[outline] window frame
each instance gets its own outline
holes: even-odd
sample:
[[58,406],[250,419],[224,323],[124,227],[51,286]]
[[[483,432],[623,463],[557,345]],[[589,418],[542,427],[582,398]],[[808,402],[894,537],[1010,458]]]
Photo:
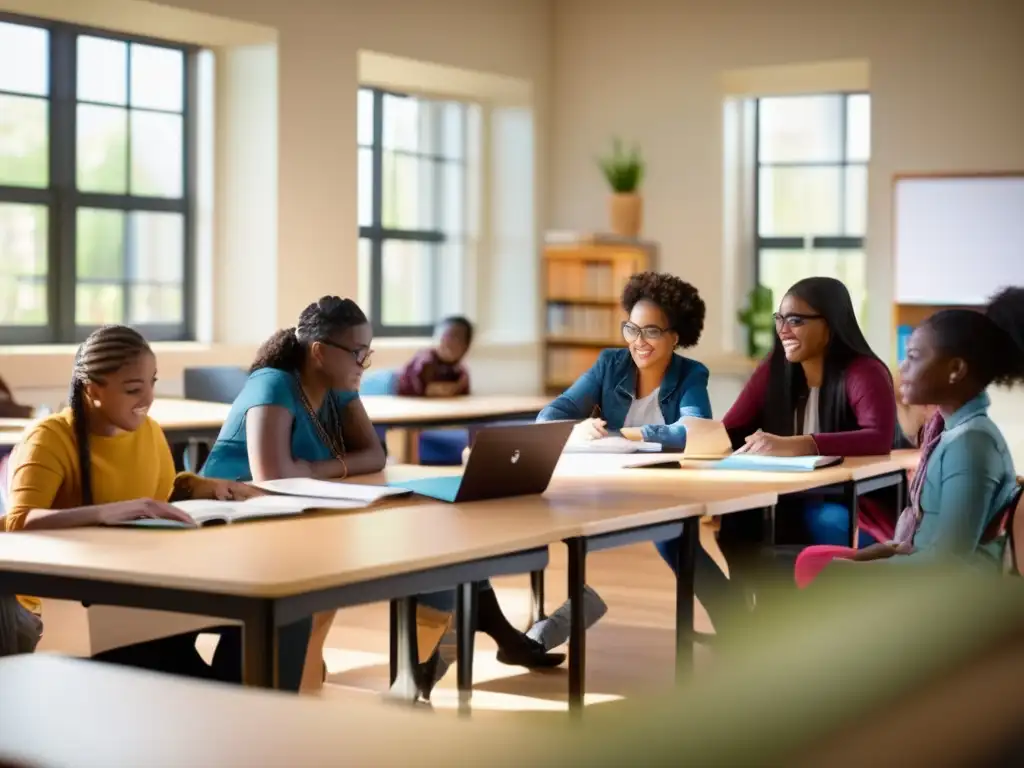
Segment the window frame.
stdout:
[[[129,259],[127,231],[129,213],[180,213],[183,222],[182,315],[181,323],[130,323],[150,341],[193,341],[196,336],[196,271],[197,125],[198,55],[201,49],[196,45],[0,11],[0,22],[45,29],[48,33],[48,118],[49,186],[34,188],[0,185],[0,202],[47,206],[48,214],[47,251],[47,324],[40,326],[0,325],[0,344],[22,345],[78,343],[99,326],[76,324],[76,219],[80,208],[111,210],[124,213],[126,232],[123,259]],[[77,38],[81,35],[179,50],[183,53],[182,130],[182,195],[176,199],[123,193],[80,192],[77,187],[77,107],[80,102],[77,93]],[[130,93],[125,108],[128,118],[128,159],[131,153]],[[125,278],[121,284],[126,290],[123,307],[127,310],[129,281]],[[131,66],[129,54],[125,75],[130,89]],[[140,108],[154,113],[179,114],[155,109]],[[121,321],[129,325],[127,312]]]
[[[437,229],[409,229],[383,226],[384,97],[416,99],[426,101],[443,101],[443,99],[369,85],[358,85],[357,94],[361,91],[370,93],[373,101],[373,116],[371,144],[362,144],[357,140],[357,163],[359,150],[369,150],[371,154],[371,181],[372,185],[370,225],[358,225],[358,241],[366,240],[369,247],[369,315],[374,335],[383,337],[428,338],[433,335],[435,325],[439,317],[429,324],[413,325],[388,325],[383,322],[383,246],[386,241],[405,241],[437,246],[441,255],[450,238],[439,223]],[[446,197],[439,188],[443,175],[439,173],[435,178],[435,222],[444,221]],[[458,160],[439,153],[417,153],[418,157],[438,163],[461,163],[465,175],[467,158]],[[434,284],[431,288],[434,297],[439,296],[440,286],[436,284],[440,273],[436,268],[432,274]],[[465,137],[468,123],[468,105],[462,104],[463,137]],[[443,135],[439,125],[434,125],[439,137]]]
[[[753,233],[754,285],[760,285],[760,259],[762,250],[797,251],[814,250],[853,251],[864,251],[865,235],[851,236],[838,234],[832,235],[816,235],[808,237],[792,236],[762,236],[760,231],[761,193],[760,177],[762,168],[839,168],[841,172],[839,190],[839,232],[843,230],[846,220],[846,173],[850,167],[863,167],[867,172],[871,159],[870,151],[866,160],[850,160],[848,138],[850,97],[867,96],[870,101],[871,94],[867,91],[857,90],[853,91],[832,91],[783,96],[765,96],[754,99],[753,178]],[[823,96],[839,97],[841,102],[840,123],[840,135],[841,155],[838,161],[800,161],[762,162],[760,150],[761,128],[761,101],[777,98],[801,97]]]

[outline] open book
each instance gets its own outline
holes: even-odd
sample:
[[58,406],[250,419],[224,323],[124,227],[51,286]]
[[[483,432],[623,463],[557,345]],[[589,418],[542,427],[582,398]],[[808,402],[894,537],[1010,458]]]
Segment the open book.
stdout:
[[642,441],[635,441],[619,436],[610,436],[591,440],[585,440],[569,441],[563,449],[563,453],[597,453],[626,454],[642,452],[660,452],[662,448],[661,444]]
[[[289,478],[253,483],[255,487],[268,491],[271,495],[253,497],[243,501],[187,500],[172,504],[189,515],[201,526],[224,524],[241,521],[300,514],[313,509],[361,509],[384,498],[411,494],[408,490],[383,486],[331,482],[305,478]],[[184,524],[164,519],[145,519],[125,522],[119,525],[136,527],[185,528]]]
[[[171,504],[191,516],[199,526],[221,525],[236,522],[275,517],[297,515],[313,509],[360,509],[367,505],[363,502],[347,500],[268,495],[251,498],[243,501],[187,500]],[[120,526],[159,528],[188,528],[186,524],[164,519],[142,519],[119,523]]]

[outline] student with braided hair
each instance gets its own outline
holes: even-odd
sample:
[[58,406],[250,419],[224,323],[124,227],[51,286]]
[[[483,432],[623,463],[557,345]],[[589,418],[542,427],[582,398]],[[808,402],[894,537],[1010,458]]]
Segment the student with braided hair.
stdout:
[[[9,504],[4,520],[6,531],[51,529],[114,524],[141,518],[164,518],[192,524],[191,518],[167,502],[192,498],[245,498],[259,492],[243,484],[205,479],[186,474],[176,475],[171,452],[160,426],[147,415],[154,398],[157,368],[155,356],[142,335],[127,326],[109,325],[94,331],[79,348],[74,361],[69,407],[38,422],[25,436],[13,452],[9,478]],[[217,677],[195,650],[195,632],[101,653],[100,660],[201,677]],[[40,601],[30,597],[19,597],[20,604],[34,615],[40,612]],[[229,676],[240,679],[240,664]]]
[[[296,326],[276,332],[258,351],[246,384],[235,401],[201,474],[241,481],[302,477],[338,479],[381,471],[386,463],[383,447],[357,394],[363,371],[370,366],[372,329],[364,313],[353,300],[327,295],[303,309]],[[401,694],[426,697],[447,666],[438,649],[454,610],[455,593],[447,590],[417,597],[417,638],[422,662],[415,672],[418,690]],[[526,666],[549,666],[559,663],[565,656],[545,653],[542,647],[511,626],[500,611],[492,589],[482,589],[479,605],[480,628],[499,643],[499,660]],[[301,675],[303,691],[318,688],[323,679],[322,647],[335,613],[331,611],[314,616]]]

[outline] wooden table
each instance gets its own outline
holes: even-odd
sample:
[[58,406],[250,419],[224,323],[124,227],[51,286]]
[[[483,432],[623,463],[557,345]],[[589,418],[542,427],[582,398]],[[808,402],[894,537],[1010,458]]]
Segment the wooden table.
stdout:
[[[701,516],[703,506],[680,502],[677,494],[636,494],[624,482],[615,487],[571,487],[545,495],[457,505],[414,501],[366,512],[322,514],[186,531],[90,528],[50,532],[24,532],[0,537],[0,592],[237,619],[244,625],[246,682],[267,687],[275,681],[276,628],[322,610],[326,610],[468,585],[502,575],[542,571],[548,563],[548,543],[577,535],[587,526],[600,527],[618,515],[639,526]],[[472,631],[468,624],[460,634],[460,658],[472,659]],[[399,658],[400,671],[407,674],[416,650],[413,646]],[[400,616],[399,636],[408,636],[412,615]]]
[[[46,654],[0,658],[0,761],[22,761],[33,768],[138,768],[142,766],[216,766],[217,768],[323,768],[326,765],[379,766],[465,764],[451,749],[487,749],[487,765],[520,765],[517,752],[500,745],[517,741],[524,748],[533,729],[524,723],[524,717],[468,722],[459,718],[432,718],[428,712],[388,704],[373,695],[332,691],[329,697],[292,696],[176,677]],[[525,716],[525,723],[534,723],[536,716]]]
[[[567,592],[572,608],[569,644],[569,710],[576,715],[582,712],[585,687],[586,633],[583,612],[587,554],[636,543],[678,538],[676,593],[676,678],[680,683],[692,668],[694,645],[693,621],[694,573],[699,537],[699,518],[774,507],[778,495],[770,489],[730,488],[723,485],[683,487],[675,473],[647,470],[648,477],[620,468],[612,469],[613,462],[597,462],[577,475],[557,470],[544,498],[573,500],[555,516],[568,524],[552,542],[561,541],[567,546],[568,560]],[[462,474],[462,469],[398,465],[387,467],[382,478],[392,483],[415,478]],[[534,622],[543,616],[544,569],[530,572]],[[460,669],[460,691],[469,689],[471,669]]]
[[538,413],[550,403],[550,398],[542,396],[481,396],[475,395],[451,398],[422,398],[387,395],[367,395],[360,398],[374,426],[404,430],[404,455],[402,459],[405,463],[414,464],[418,463],[419,440],[421,431],[428,428],[459,427],[479,425],[501,420],[535,419]]

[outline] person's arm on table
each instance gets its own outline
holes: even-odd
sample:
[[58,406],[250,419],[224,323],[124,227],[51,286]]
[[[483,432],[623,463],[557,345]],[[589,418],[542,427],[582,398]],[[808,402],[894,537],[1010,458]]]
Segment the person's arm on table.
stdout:
[[678,420],[670,424],[660,425],[646,425],[640,428],[621,430],[622,435],[627,438],[661,444],[668,450],[682,451],[686,445],[686,428],[682,421],[687,418],[696,418],[709,419],[713,416],[708,391],[709,372],[705,366],[697,364],[687,375],[681,384],[684,393],[680,401]]

